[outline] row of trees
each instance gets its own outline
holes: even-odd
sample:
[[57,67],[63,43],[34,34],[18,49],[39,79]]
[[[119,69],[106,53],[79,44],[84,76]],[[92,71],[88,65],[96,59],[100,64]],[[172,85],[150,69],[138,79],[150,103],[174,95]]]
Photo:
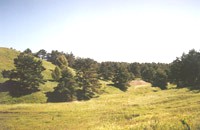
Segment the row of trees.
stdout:
[[200,83],[200,53],[194,50],[189,51],[189,54],[183,54],[182,57],[175,59],[171,64],[151,63],[141,63],[109,62],[105,62],[99,63],[92,59],[86,58],[77,58],[72,54],[67,54],[62,52],[54,51],[47,54],[45,50],[41,50],[36,53],[32,53],[31,49],[27,49],[22,53],[15,59],[14,58],[15,69],[11,70],[5,70],[1,73],[4,77],[18,82],[21,88],[24,88],[24,90],[34,90],[38,89],[39,84],[44,83],[42,72],[46,69],[42,66],[42,62],[39,58],[48,60],[57,66],[55,68],[52,72],[52,78],[59,84],[55,88],[53,92],[49,93],[49,96],[52,96],[51,101],[61,101],[84,100],[89,99],[95,96],[99,93],[100,86],[99,79],[108,80],[112,80],[115,86],[123,91],[127,90],[129,86],[128,82],[135,78],[140,78],[150,83],[154,86],[159,87],[162,89],[166,89],[167,83],[170,82],[175,84],[179,87],[189,87],[195,89],[199,89]]
[[130,73],[126,75],[130,75],[133,78],[140,78],[152,84],[152,86],[160,87],[162,89],[166,89],[167,87],[167,83],[172,83],[177,85],[177,87],[188,87],[192,89],[200,89],[200,52],[197,51],[193,49],[194,50],[190,50],[188,54],[184,54],[180,57],[175,60],[171,63],[170,64],[156,63],[140,63],[134,62],[136,63],[130,63],[106,62],[102,62],[99,66],[99,74],[103,79],[107,80],[111,80],[119,69],[118,68],[117,66],[122,66],[127,69],[123,70],[123,72]]
[[[137,63],[137,62],[129,64],[129,63],[110,62],[102,62],[99,67],[99,75],[105,80],[110,80],[115,79],[112,81],[116,82],[116,76],[121,69],[123,73],[124,74],[121,74],[117,77],[122,78],[120,82],[121,82],[125,79],[126,83],[132,79],[136,78],[140,78],[146,81],[146,82],[150,82],[154,86],[160,87],[162,89],[166,89],[167,84],[168,80],[169,68],[169,64],[153,63]],[[125,76],[129,78],[123,78],[124,76],[122,75],[127,75]],[[122,86],[121,84],[120,86]]]
[[[163,89],[165,89],[168,81],[169,68],[169,64],[165,64],[157,63],[159,64],[153,63],[142,63],[142,64],[135,62],[137,63],[131,63],[131,64],[123,62],[122,63],[116,62],[107,62],[97,63],[95,60],[96,64],[95,71],[99,73],[98,74],[97,77],[106,80],[112,80],[115,86],[124,91],[126,91],[128,87],[128,82],[133,79],[136,78],[141,78],[144,80],[153,84],[153,86],[158,86]],[[65,57],[67,61],[68,66],[76,69],[77,71],[83,64],[84,63],[80,63],[78,64],[82,64],[77,67],[77,62],[80,61],[80,58],[75,58],[75,57],[71,52],[70,54],[57,51],[53,50],[51,53],[47,53],[44,49],[39,50],[38,52],[34,53],[29,49],[28,49],[24,51],[24,52],[46,60],[49,61],[58,66],[60,66],[60,63],[58,59],[62,57],[59,56]],[[56,70],[58,74],[58,67]],[[87,58],[86,61],[87,63]]]
[[97,70],[97,62],[91,59],[83,59],[81,58],[77,59],[74,65],[76,69],[76,73],[73,74],[72,69],[70,69],[66,63],[67,60],[66,59],[64,55],[60,55],[58,59],[60,64],[60,65],[56,67],[54,71],[52,72],[52,76],[54,79],[55,80],[59,82],[58,86],[55,89],[50,95],[52,97],[54,97],[50,100],[54,102],[60,101],[64,101],[81,100],[87,100],[95,96],[99,93],[100,84],[98,78],[96,70]]
[[48,61],[56,65],[59,65],[57,58],[61,55],[65,56],[65,57],[67,60],[69,67],[73,67],[75,61],[75,57],[73,53],[68,53],[60,52],[56,50],[52,50],[51,54],[50,52],[49,54],[46,50],[42,49],[35,53],[33,53],[28,47],[24,52],[24,53],[29,54],[30,54],[41,59],[47,60]]

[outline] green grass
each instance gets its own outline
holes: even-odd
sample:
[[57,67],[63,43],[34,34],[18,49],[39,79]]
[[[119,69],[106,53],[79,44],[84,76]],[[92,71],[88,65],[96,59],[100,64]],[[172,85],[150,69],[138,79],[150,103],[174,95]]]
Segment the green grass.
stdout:
[[0,105],[0,123],[1,129],[18,129],[22,130],[35,129],[53,130],[57,129],[62,130],[127,130],[143,129],[152,130],[159,129],[167,130],[176,129],[174,130],[200,129],[200,93],[186,89],[171,89],[162,91],[156,88],[153,88],[148,85],[144,86],[130,87],[127,92],[123,92],[111,86],[107,85],[107,83],[101,80],[105,93],[98,98],[87,101],[67,103],[58,103],[36,104],[37,103],[29,104]]
[[[20,52],[13,49],[5,48],[0,47],[0,62],[1,60],[0,65],[0,82],[3,82],[8,79],[3,79],[1,74],[2,70],[9,70],[14,69],[14,62],[13,60],[18,56]],[[51,79],[52,79],[51,74],[52,70],[56,69],[55,68],[55,67],[56,66],[51,63],[44,60],[43,61],[43,66],[47,69],[42,73],[44,77],[44,79],[48,80]]]
[[[53,130],[57,129],[62,130],[129,130],[141,129],[154,130],[156,129],[161,130],[167,130],[176,129],[174,130],[200,129],[200,95],[199,91],[190,91],[186,88],[182,89],[175,89],[176,85],[169,85],[167,90],[161,90],[158,88],[154,88],[150,87],[150,84],[130,87],[127,92],[123,92],[109,84],[112,82],[101,81],[103,94],[98,97],[88,101],[83,101],[79,102],[77,101],[69,103],[46,103],[47,101],[46,93],[52,91],[57,86],[56,82],[47,81],[44,85],[39,86],[40,91],[35,92],[28,95],[17,97],[12,97],[8,91],[0,91],[0,130],[28,130],[32,129]],[[0,48],[0,72],[4,69],[14,69],[13,60],[20,52],[10,49]],[[51,80],[51,73],[55,66],[47,61],[43,61],[43,64],[46,69],[42,74],[46,80]],[[0,74],[0,83],[1,83],[8,79],[3,79]],[[74,70],[71,71],[75,74]]]
[[14,61],[13,61],[17,56],[20,52],[19,52],[15,50],[6,48],[0,47],[0,83],[4,82],[4,81],[8,79],[3,79],[2,74],[1,75],[2,70],[9,70],[14,68]]
[[43,75],[45,80],[52,80],[52,78],[51,74],[54,69],[55,69],[55,65],[54,65],[51,63],[47,61],[43,60],[43,62],[42,63],[46,70],[42,72],[42,76]]
[[[25,103],[45,103],[47,100],[46,93],[49,92],[53,91],[53,88],[57,86],[57,83],[48,81],[48,80],[52,80],[51,74],[53,69],[55,69],[55,65],[54,65],[51,63],[44,60],[43,61],[43,66],[47,69],[41,73],[43,74],[45,80],[47,80],[47,81],[44,85],[40,85],[39,87],[40,91],[32,93],[32,94],[22,96],[18,97],[14,97],[7,91],[2,91],[1,86],[0,89],[0,104],[6,104]],[[5,82],[5,81],[9,79],[4,79],[1,74],[2,70],[9,70],[14,69],[14,64],[13,60],[21,53],[13,49],[3,48],[0,47],[0,84]]]
[[52,82],[48,81],[44,84],[39,86],[39,91],[29,94],[25,95],[19,97],[11,96],[12,95],[8,93],[10,92],[5,91],[7,92],[0,92],[0,104],[9,104],[26,103],[46,103],[47,101],[46,93],[49,92],[53,91],[55,86],[57,86],[57,82]]
[[4,70],[5,68],[6,70],[13,69],[14,67],[14,61],[13,63],[14,58],[16,58],[20,52],[12,49],[4,48],[0,47],[0,62],[1,60],[0,65],[0,71]]

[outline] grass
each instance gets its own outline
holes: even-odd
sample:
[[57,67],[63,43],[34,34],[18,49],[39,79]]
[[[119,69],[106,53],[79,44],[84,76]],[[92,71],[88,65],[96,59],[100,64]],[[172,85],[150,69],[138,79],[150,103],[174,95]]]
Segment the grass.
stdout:
[[9,70],[14,68],[14,61],[13,63],[14,58],[16,58],[19,53],[18,51],[11,49],[0,47],[0,83],[4,82],[6,79],[3,79],[1,72],[5,69],[5,70]]
[[0,62],[1,60],[0,65],[0,71],[4,70],[5,68],[7,70],[15,68],[14,67],[14,61],[13,63],[14,58],[16,58],[19,53],[18,51],[12,49],[4,48],[0,47]]
[[[3,104],[7,104],[26,103],[45,103],[47,100],[46,93],[49,92],[53,91],[53,88],[57,86],[57,84],[58,83],[49,81],[50,80],[52,80],[51,74],[55,67],[53,64],[44,60],[42,61],[43,65],[46,69],[46,70],[42,72],[42,74],[47,82],[43,85],[40,85],[39,87],[40,91],[32,93],[32,94],[22,96],[18,97],[13,97],[10,93],[9,91],[5,91],[5,90],[1,88],[4,86],[0,86],[0,103]],[[4,79],[1,74],[1,71],[4,70],[9,70],[14,69],[14,64],[13,60],[21,53],[13,49],[4,48],[0,47],[0,85],[9,79]],[[15,86],[10,86],[11,88]]]
[[[38,103],[6,105],[0,105],[0,123],[1,129],[18,129],[22,130],[31,129],[37,129],[52,130],[56,129],[63,130],[127,130],[143,129],[152,130],[158,129],[169,130],[173,129],[177,130],[188,129],[200,129],[200,123],[199,125],[200,115],[200,93],[186,89],[171,89],[162,91],[156,88],[153,88],[148,85],[144,86],[130,87],[127,92],[123,92],[111,86],[107,85],[108,83],[104,81],[101,81],[104,88],[105,93],[98,98],[87,101],[67,103],[50,103],[44,104]],[[46,91],[45,89],[42,91]]]
[[48,81],[44,84],[39,86],[39,91],[29,94],[17,97],[13,96],[7,91],[4,92],[0,92],[0,104],[9,104],[26,103],[45,103],[47,102],[47,98],[46,93],[49,92],[53,91],[55,86],[57,86],[57,82],[52,82]]
[[[42,73],[47,82],[43,85],[39,86],[40,91],[18,97],[12,97],[8,91],[0,91],[0,130],[13,130],[17,129],[22,130],[38,129],[47,130],[53,130],[57,129],[62,130],[131,130],[139,129],[150,130],[169,130],[173,129],[178,130],[200,129],[200,95],[199,91],[191,91],[185,88],[183,89],[175,89],[176,85],[169,85],[167,90],[161,90],[158,88],[153,88],[148,84],[135,86],[133,83],[127,92],[123,92],[116,88],[111,86],[112,82],[101,81],[103,94],[99,97],[88,101],[65,103],[47,103],[47,98],[46,93],[52,91],[57,86],[57,82],[48,81],[51,80],[51,73],[55,66],[47,61],[43,61],[43,65],[47,69]],[[0,48],[0,72],[4,69],[10,69],[14,68],[13,59],[20,53],[12,49]],[[0,74],[0,83],[3,83],[7,79],[3,79]],[[76,71],[72,70],[74,74],[74,76]]]

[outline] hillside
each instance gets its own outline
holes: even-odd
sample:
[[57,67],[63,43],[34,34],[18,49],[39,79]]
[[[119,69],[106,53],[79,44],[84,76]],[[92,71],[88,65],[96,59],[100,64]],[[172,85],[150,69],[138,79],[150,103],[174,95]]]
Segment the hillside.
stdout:
[[20,52],[13,49],[11,49],[0,47],[0,83],[4,81],[5,81],[2,77],[1,72],[3,72],[1,71],[5,69],[7,70],[12,69],[14,68],[13,59],[17,57],[17,56]]
[[64,103],[32,104],[1,105],[0,106],[0,116],[1,118],[0,123],[1,129],[44,129],[52,130],[56,129],[63,130],[123,130],[138,130],[142,129],[151,130],[172,130],[184,130],[194,129],[195,130],[200,129],[199,119],[200,121],[200,93],[196,91],[190,91],[187,89],[177,89],[161,90],[157,88],[153,88],[148,85],[131,86],[127,92],[123,92],[118,89],[108,85],[109,83],[102,81],[105,93],[98,98],[93,99],[89,101],[80,102]]
[[13,59],[17,57],[17,56],[20,52],[13,49],[4,48],[0,47],[0,62],[1,60],[0,65],[0,71],[2,71],[4,69],[10,69],[14,68]]
[[[13,92],[11,91],[13,86],[9,86],[5,87],[3,84],[7,79],[2,78],[2,75],[0,74],[0,104],[3,103],[42,103],[46,102],[47,98],[45,93],[51,91],[53,91],[53,89],[57,84],[58,83],[48,81],[43,85],[39,86],[40,91],[31,94],[20,96],[16,96],[17,91]],[[17,56],[20,52],[13,49],[4,48],[0,48],[0,61],[1,59],[0,66],[0,72],[5,69],[5,70],[9,70],[14,68],[13,59],[17,57]],[[56,66],[51,63],[44,60],[43,61],[43,66],[47,69],[42,73],[43,75],[45,80],[50,80],[52,79],[51,75],[52,69],[53,71],[55,67]]]

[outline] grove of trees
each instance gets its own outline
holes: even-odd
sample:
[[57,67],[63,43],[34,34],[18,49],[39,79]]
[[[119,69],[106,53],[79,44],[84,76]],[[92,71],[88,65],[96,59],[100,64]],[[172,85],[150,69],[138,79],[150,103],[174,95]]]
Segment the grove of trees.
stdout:
[[194,50],[190,50],[188,54],[184,54],[179,58],[178,58],[171,63],[170,68],[171,72],[169,78],[170,76],[170,81],[175,84],[177,84],[178,87],[189,87],[193,89],[200,89],[200,52],[198,52]]
[[136,62],[132,63],[120,62],[103,62],[99,63],[93,59],[87,58],[83,58],[75,57],[71,52],[70,54],[54,50],[50,53],[42,49],[35,53],[32,53],[31,49],[27,49],[22,53],[20,53],[14,61],[15,69],[11,70],[6,70],[2,71],[2,75],[10,80],[19,82],[21,88],[33,90],[37,89],[39,85],[44,83],[42,73],[45,69],[42,65],[42,60],[46,60],[50,62],[56,66],[51,75],[54,82],[58,82],[58,84],[50,95],[53,96],[52,101],[56,102],[61,101],[86,100],[98,96],[101,87],[100,80],[112,81],[114,86],[118,88],[123,91],[127,90],[129,86],[129,82],[135,78],[139,78],[147,82],[151,83],[153,87],[159,87],[162,89],[167,89],[167,84],[170,83],[176,84],[178,88],[184,87],[188,87],[192,89],[200,89],[200,53],[194,50],[190,50],[188,54],[184,54],[179,58],[175,59],[172,63],[168,64],[160,63],[140,63]]

